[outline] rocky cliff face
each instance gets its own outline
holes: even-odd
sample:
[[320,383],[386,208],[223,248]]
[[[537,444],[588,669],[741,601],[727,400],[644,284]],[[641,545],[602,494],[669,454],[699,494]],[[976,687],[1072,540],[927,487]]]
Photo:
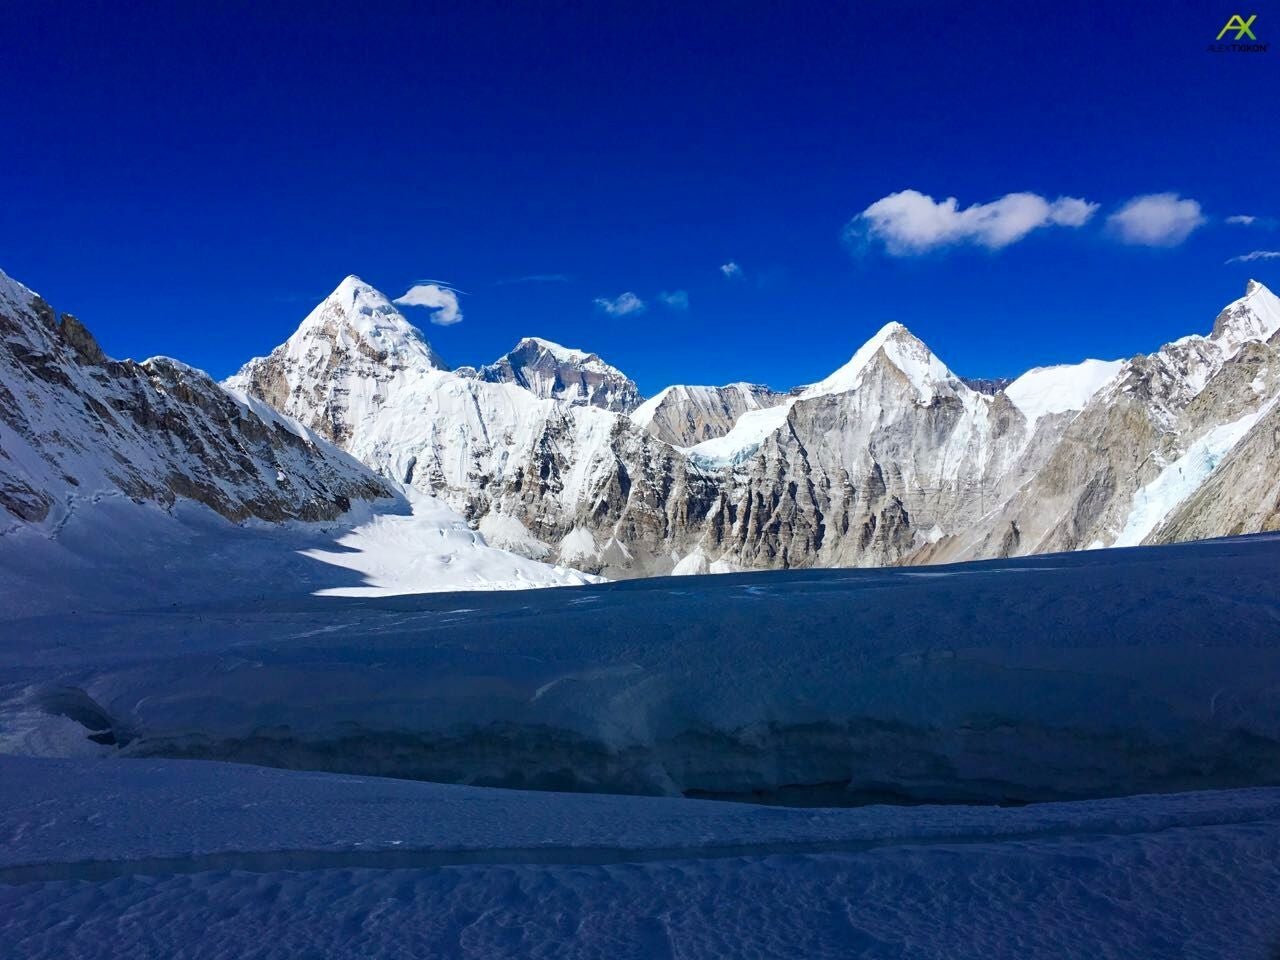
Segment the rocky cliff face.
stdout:
[[[990,518],[944,545],[933,556],[941,558],[1018,554],[1158,542],[1162,525],[1214,472],[1219,463],[1263,416],[1279,390],[1275,333],[1280,327],[1280,301],[1261,284],[1251,283],[1244,297],[1228,306],[1219,316],[1210,336],[1189,336],[1127,362],[1071,422],[1037,474]],[[1223,505],[1200,521],[1183,514],[1176,529],[1209,535],[1262,530],[1258,505],[1237,504],[1236,510]],[[1235,468],[1240,473],[1275,473],[1275,463],[1266,464],[1266,442],[1256,436],[1251,459]],[[1234,485],[1263,491],[1254,479],[1238,476]]]
[[677,447],[687,447],[726,435],[745,412],[778,406],[787,399],[787,395],[778,393],[762,385],[736,383],[721,387],[679,385],[666,388],[631,412],[631,420],[653,436]]
[[540,398],[556,399],[575,404],[585,404],[616,412],[629,412],[637,407],[642,399],[636,384],[618,369],[606,363],[596,354],[564,347],[553,342],[537,338],[524,338],[512,350],[493,364],[458,371],[492,383],[511,383],[522,387]]
[[[1034,370],[989,394],[962,381],[900,324],[888,324],[827,379],[784,395],[754,387],[670,388],[625,416],[606,409],[606,391],[557,398],[565,378],[552,345],[529,340],[491,375],[449,373],[419,335],[376,290],[340,287],[272,357],[250,362],[235,382],[335,440],[376,471],[444,497],[497,545],[611,576],[818,565],[876,565],[1073,549],[1215,530],[1261,528],[1271,513],[1230,508],[1198,525],[1175,511],[1218,464],[1251,478],[1270,455],[1261,406],[1277,392],[1273,335],[1280,322],[1275,297],[1259,285],[1222,313],[1210,337],[1187,337],[1147,357]],[[381,320],[373,334],[352,316],[370,311]],[[1250,441],[1224,460],[1245,435]]]
[[329,520],[348,510],[353,500],[389,497],[394,492],[359,463],[283,417],[258,399],[228,392],[203,373],[169,358],[117,361],[107,357],[86,328],[69,314],[59,318],[43,299],[0,272],[0,505],[8,522],[55,528],[80,504],[118,495],[168,506],[180,497],[201,502],[231,520]]

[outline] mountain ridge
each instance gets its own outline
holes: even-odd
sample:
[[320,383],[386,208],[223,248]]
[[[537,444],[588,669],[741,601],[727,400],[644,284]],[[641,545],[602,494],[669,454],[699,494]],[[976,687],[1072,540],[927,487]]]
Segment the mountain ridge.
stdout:
[[[1276,453],[1264,435],[1280,385],[1280,300],[1256,281],[1219,313],[1208,335],[1193,334],[1132,358],[1035,368],[992,392],[972,388],[901,323],[887,323],[826,378],[786,393],[741,383],[717,387],[673,385],[642,403],[631,379],[593,353],[526,337],[488,375],[473,367],[451,371],[426,338],[377,290],[350,275],[304,319],[290,337],[268,355],[251,360],[221,388],[176,360],[110,361],[75,318],[63,318],[57,338],[79,367],[110,362],[161,380],[166,391],[216,388],[260,422],[290,424],[346,451],[388,491],[400,483],[440,498],[498,548],[611,576],[816,566],[863,566],[980,558],[1273,528],[1280,505],[1253,502],[1272,496],[1264,478]],[[14,480],[7,488],[10,511],[40,511]],[[1223,489],[1212,503],[1196,492],[1228,475],[1241,493]],[[5,278],[0,305],[24,290]]]
[[[992,393],[972,389],[901,323],[886,323],[826,378],[785,394],[745,388],[675,385],[625,411],[611,411],[579,394],[558,397],[553,376],[526,389],[514,363],[501,377],[433,372],[404,387],[415,400],[383,418],[375,412],[349,450],[378,470],[444,497],[491,538],[514,550],[614,576],[813,565],[864,565],[1005,555],[1039,549],[1073,549],[1120,540],[1133,499],[1156,474],[1115,454],[1128,477],[1117,483],[1108,519],[1096,528],[1078,518],[1052,534],[1036,519],[1063,496],[1050,478],[1075,476],[1087,459],[1064,452],[1090,439],[1074,423],[1088,412],[1094,422],[1130,402],[1120,385],[1140,369],[1158,372],[1157,388],[1111,425],[1096,425],[1117,449],[1152,450],[1161,432],[1178,434],[1158,451],[1171,464],[1195,438],[1175,423],[1216,370],[1275,325],[1272,294],[1261,284],[1250,284],[1245,296],[1221,311],[1210,336],[1192,335],[1145,356],[1032,369]],[[559,362],[594,362],[596,355],[525,337],[524,349]],[[1206,400],[1197,423],[1219,425],[1240,402],[1218,407]],[[286,409],[306,422],[321,412],[302,401]],[[1094,503],[1096,477],[1070,496]],[[1044,488],[1041,500],[1025,492]]]

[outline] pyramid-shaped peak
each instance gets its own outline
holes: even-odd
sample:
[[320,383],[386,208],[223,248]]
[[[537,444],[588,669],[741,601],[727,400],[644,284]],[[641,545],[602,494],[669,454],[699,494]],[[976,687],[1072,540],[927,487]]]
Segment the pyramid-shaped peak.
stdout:
[[389,312],[399,314],[390,299],[374,287],[352,273],[343,279],[325,301],[339,304],[349,310],[360,312]]
[[919,401],[928,403],[938,391],[959,392],[969,389],[904,325],[893,320],[883,326],[859,348],[847,363],[822,380],[807,387],[801,395],[805,398],[849,392],[861,386],[865,375],[877,358],[882,358],[903,373],[915,390]]
[[1261,282],[1252,279],[1247,282],[1245,296],[1226,306],[1216,320],[1210,337],[1230,352],[1249,340],[1266,340],[1280,330],[1280,299]]
[[299,356],[306,354],[317,342],[326,351],[325,343],[344,349],[353,349],[370,356],[396,357],[400,362],[431,369],[448,370],[447,366],[417,327],[410,323],[384,294],[352,273],[344,278],[333,291],[306,316],[292,335],[277,351]]

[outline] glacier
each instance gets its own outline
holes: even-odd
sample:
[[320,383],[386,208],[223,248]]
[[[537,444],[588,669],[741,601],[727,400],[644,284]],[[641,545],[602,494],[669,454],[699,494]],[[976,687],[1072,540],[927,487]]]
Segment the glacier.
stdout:
[[[58,756],[69,742],[77,753],[210,759],[496,786],[839,805],[872,801],[1013,803],[1280,783],[1280,650],[1276,649],[1280,536],[918,568],[786,572],[630,581],[547,591],[455,594],[315,596],[315,582],[255,573],[253,550],[208,549],[167,569],[173,600],[157,588],[141,603],[19,614],[30,585],[3,579],[7,622],[0,648],[0,750]],[[64,704],[70,691],[99,724],[76,733]],[[249,592],[250,602],[229,604],[232,587]],[[115,745],[84,744],[108,732]]]

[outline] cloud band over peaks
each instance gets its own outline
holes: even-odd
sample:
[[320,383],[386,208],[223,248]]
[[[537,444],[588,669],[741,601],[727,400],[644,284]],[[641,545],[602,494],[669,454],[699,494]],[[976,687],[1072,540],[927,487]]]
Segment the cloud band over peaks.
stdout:
[[1081,227],[1091,219],[1100,205],[1079,198],[1061,197],[1051,201],[1035,193],[1011,193],[990,202],[974,204],[961,209],[955,196],[939,201],[918,191],[909,189],[888,195],[873,203],[848,223],[844,231],[846,242],[858,248],[872,241],[882,243],[887,253],[896,256],[910,256],[953,245],[970,244],[998,250],[1022,239],[1034,230],[1048,226]]

